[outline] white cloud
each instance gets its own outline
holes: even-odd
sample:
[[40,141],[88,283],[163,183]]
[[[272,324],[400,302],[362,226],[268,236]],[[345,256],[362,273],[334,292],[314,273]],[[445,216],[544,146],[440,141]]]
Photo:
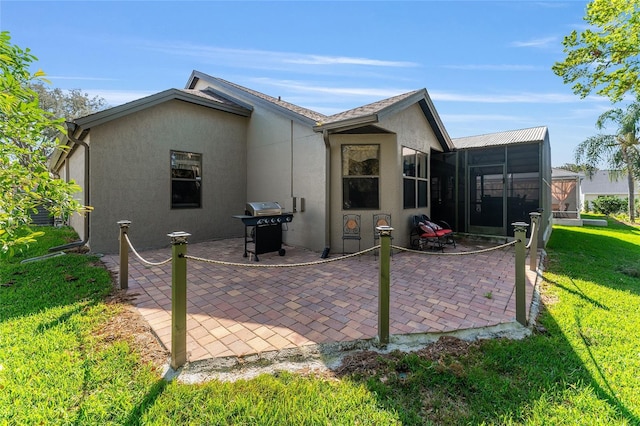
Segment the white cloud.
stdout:
[[51,80],[68,80],[91,81],[117,81],[117,79],[113,78],[94,77],[80,76],[66,76],[52,75],[48,75],[44,78]]
[[415,67],[419,65],[413,62],[399,61],[389,61],[373,59],[353,57],[322,56],[320,55],[307,55],[303,54],[298,58],[287,59],[286,62],[297,64],[314,65],[357,65],[381,67]]
[[444,65],[443,68],[451,69],[466,70],[494,71],[529,71],[545,69],[545,68],[537,66],[529,65],[503,64],[469,64],[465,65]]
[[568,3],[557,1],[553,1],[555,2],[536,2],[535,4],[539,6],[544,8],[555,9],[560,8],[564,8],[568,7]]
[[580,101],[578,97],[571,94],[549,93],[533,93],[527,92],[508,94],[473,94],[433,91],[429,91],[432,100],[448,102],[463,102],[486,103],[572,103]]
[[218,63],[228,62],[228,65],[236,66],[266,68],[271,67],[282,67],[283,64],[308,66],[331,65],[359,66],[368,67],[388,67],[395,68],[416,67],[420,65],[413,62],[384,60],[371,58],[336,56],[331,56],[290,52],[249,49],[236,49],[188,43],[143,43],[143,47],[152,50],[175,56],[186,56],[195,57],[204,62],[214,61]]
[[529,47],[540,48],[555,47],[559,43],[557,37],[553,36],[551,37],[539,38],[526,41],[513,41],[510,45],[514,47]]
[[445,124],[454,123],[484,122],[507,121],[522,122],[523,118],[518,116],[510,115],[488,114],[441,114],[440,116]]
[[274,87],[283,88],[299,93],[320,94],[359,97],[365,97],[369,98],[373,97],[382,99],[409,92],[413,89],[390,88],[370,87],[336,87],[317,85],[301,81],[289,80],[280,80],[265,78],[251,79],[256,83],[269,85]]

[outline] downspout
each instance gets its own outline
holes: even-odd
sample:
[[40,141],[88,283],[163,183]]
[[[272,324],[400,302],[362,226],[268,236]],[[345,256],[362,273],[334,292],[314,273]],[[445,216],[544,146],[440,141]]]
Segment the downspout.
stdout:
[[[90,162],[89,145],[83,141],[75,138],[74,135],[79,126],[75,123],[71,122],[66,122],[67,128],[67,138],[75,144],[83,146],[85,150],[84,179],[85,186],[84,191],[84,206],[88,206],[90,199],[89,195],[90,187],[90,177],[89,168]],[[85,212],[84,229],[84,240],[78,241],[55,247],[49,249],[50,252],[85,246],[89,239],[90,219],[90,212]]]
[[332,220],[331,209],[332,196],[331,191],[331,177],[332,173],[331,166],[331,148],[328,130],[324,129],[323,132],[323,138],[326,150],[325,161],[326,176],[325,183],[325,193],[328,199],[325,205],[325,249],[327,256],[331,243],[331,224]]
[[294,195],[294,125],[293,120],[290,120],[290,199],[293,199]]

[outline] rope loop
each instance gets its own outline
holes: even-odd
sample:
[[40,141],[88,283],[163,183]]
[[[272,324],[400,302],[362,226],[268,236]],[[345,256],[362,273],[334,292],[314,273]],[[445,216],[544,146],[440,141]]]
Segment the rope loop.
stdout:
[[171,262],[172,258],[170,258],[164,261],[160,262],[151,262],[145,259],[136,251],[127,234],[125,232],[124,236],[127,242],[129,247],[134,254],[139,260],[142,263],[151,266],[161,266],[170,262]]
[[536,223],[534,220],[532,223],[531,233],[531,237],[528,243],[525,247],[527,249],[529,249],[531,246],[533,239],[533,237],[536,233]]

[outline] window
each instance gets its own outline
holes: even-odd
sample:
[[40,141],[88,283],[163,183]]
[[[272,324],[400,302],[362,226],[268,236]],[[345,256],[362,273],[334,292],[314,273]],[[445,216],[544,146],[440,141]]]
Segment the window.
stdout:
[[343,192],[343,207],[345,210],[354,209],[379,209],[379,181],[380,145],[342,145],[342,170]]
[[403,163],[403,205],[405,209],[427,207],[428,185],[428,155],[410,148],[402,147]]
[[171,208],[197,208],[201,207],[201,183],[202,155],[197,153],[193,153],[177,151],[171,151],[170,155],[171,171]]

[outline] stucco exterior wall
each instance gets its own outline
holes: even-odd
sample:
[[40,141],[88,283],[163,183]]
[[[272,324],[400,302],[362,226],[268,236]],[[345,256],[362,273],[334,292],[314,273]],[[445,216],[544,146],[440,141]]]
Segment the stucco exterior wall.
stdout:
[[[106,123],[91,129],[90,153],[91,157],[91,203],[95,210],[91,213],[90,244],[91,251],[110,253],[118,250],[118,220],[132,220],[129,234],[135,246],[140,249],[168,246],[170,241],[166,234],[176,231],[184,231],[192,234],[189,240],[194,242],[212,239],[242,236],[244,231],[242,223],[231,215],[244,212],[246,193],[246,118],[176,100],[172,100]],[[202,208],[171,209],[170,150],[177,150],[202,154]]]
[[247,155],[247,201],[278,201],[285,211],[292,211],[293,206],[292,197],[304,198],[304,211],[295,211],[293,221],[284,227],[283,238],[285,243],[296,246],[301,246],[321,252],[325,244],[324,226],[325,220],[326,193],[324,183],[327,176],[325,162],[326,150],[321,134],[315,133],[310,127],[258,106],[254,108],[248,130]]
[[[84,205],[85,202],[85,193],[84,188],[86,188],[85,181],[85,165],[86,149],[82,146],[77,146],[71,155],[66,161],[65,165],[62,169],[61,179],[63,179],[68,182],[73,181],[84,189],[73,196]],[[85,234],[85,221],[90,214],[85,214],[73,213],[69,219],[69,225],[75,229],[79,237],[83,242],[87,236]]]
[[[205,89],[211,86],[233,98],[238,98],[254,107],[247,129],[247,167],[246,171],[247,185],[245,202],[266,201],[277,201],[285,211],[292,211],[292,197],[304,198],[304,211],[294,212],[294,220],[284,227],[283,240],[286,244],[305,247],[312,250],[322,251],[326,243],[325,230],[327,194],[324,184],[327,178],[326,150],[321,134],[315,133],[310,126],[272,109],[272,104],[266,109],[264,101],[258,100],[247,94],[224,87],[216,82],[202,79],[195,84],[194,89]],[[244,213],[244,205],[237,213]]]
[[397,137],[395,165],[396,187],[390,189],[394,191],[396,195],[394,216],[392,216],[394,231],[394,244],[409,246],[410,218],[416,214],[426,214],[431,216],[431,184],[429,183],[427,196],[428,204],[427,208],[403,209],[403,166],[402,147],[411,148],[429,155],[427,162],[428,167],[427,176],[431,178],[430,161],[431,151],[442,151],[442,148],[433,130],[427,120],[421,108],[416,104],[399,113],[381,121],[383,127],[396,133]]
[[[331,136],[331,247],[334,252],[342,252],[342,222],[343,214],[356,213],[361,215],[361,249],[373,247],[373,213],[390,213],[392,222],[394,245],[409,246],[409,220],[412,215],[418,212],[430,214],[430,209],[403,209],[403,179],[402,146],[409,147],[429,154],[431,149],[442,150],[419,105],[414,105],[399,113],[381,120],[378,126],[394,133],[386,134],[335,134]],[[380,210],[343,210],[342,198],[341,148],[345,144],[380,144]],[[346,251],[355,251],[354,243],[350,242]]]

